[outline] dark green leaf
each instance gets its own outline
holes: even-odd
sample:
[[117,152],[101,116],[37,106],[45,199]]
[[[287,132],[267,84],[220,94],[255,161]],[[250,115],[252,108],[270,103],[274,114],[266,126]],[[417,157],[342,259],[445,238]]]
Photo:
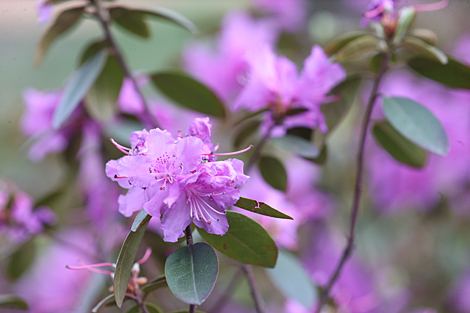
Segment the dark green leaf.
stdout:
[[79,67],[80,66],[81,66],[88,60],[99,52],[110,45],[109,44],[106,40],[98,40],[100,41],[95,41],[89,44],[83,51],[80,57]]
[[252,112],[244,116],[240,119],[236,121],[233,125],[234,127],[237,126],[243,122],[249,119],[265,112],[269,111],[269,109],[267,108],[259,110],[258,111]]
[[286,191],[287,185],[287,174],[285,169],[282,163],[276,158],[268,156],[261,156],[258,164],[259,168],[264,180],[270,185],[274,188],[282,191]]
[[271,138],[271,140],[275,145],[284,150],[289,151],[300,156],[310,158],[314,158],[319,155],[319,151],[317,147],[313,145],[313,143],[303,138],[288,134],[283,137],[275,138]]
[[172,100],[184,107],[203,113],[218,117],[225,118],[225,109],[220,99],[206,86],[194,79],[182,73],[172,72],[163,72],[152,75],[152,82],[162,93]]
[[326,144],[325,143],[322,147],[322,148],[318,157],[314,158],[305,158],[305,159],[310,161],[319,165],[323,165],[326,163],[328,156],[328,149]]
[[383,107],[386,118],[395,129],[405,137],[419,146],[431,152],[444,156],[448,153],[449,147],[449,141],[443,127],[437,118],[426,108],[420,104],[406,98],[392,98],[384,97],[383,102]]
[[119,62],[115,56],[109,55],[106,63],[100,75],[88,92],[85,98],[85,106],[91,117],[99,121],[108,122],[114,115],[117,110],[116,104],[121,88],[121,87],[125,74]]
[[16,252],[12,254],[9,260],[7,267],[7,272],[9,277],[15,280],[19,278],[29,267],[32,263],[35,257],[36,253],[36,248],[34,240],[30,240],[21,246]]
[[418,38],[409,36],[411,37],[406,37],[402,39],[403,44],[419,54],[423,56],[428,58],[435,59],[444,65],[448,63],[448,58],[444,52],[433,46],[428,44],[422,40]]
[[373,124],[372,132],[376,140],[393,158],[402,163],[419,168],[423,167],[426,161],[427,156],[426,151],[416,145],[404,137],[392,127],[388,121],[384,121]]
[[394,35],[393,42],[394,44],[398,44],[402,38],[403,36],[408,30],[413,22],[416,15],[416,12],[413,6],[406,6],[399,11],[399,17],[397,22],[397,26]]
[[287,134],[303,138],[304,139],[309,141],[312,139],[313,131],[312,129],[305,127],[295,127],[287,130],[286,133]]
[[59,37],[67,31],[78,22],[81,16],[83,15],[85,7],[84,6],[80,6],[62,12],[53,23],[46,31],[40,40],[34,56],[35,64],[39,65],[44,56],[52,43]]
[[327,46],[325,50],[325,51],[328,55],[332,55],[336,53],[340,50],[346,45],[352,41],[361,37],[362,37],[369,34],[368,33],[359,31],[355,31],[351,32],[348,32],[332,40]]
[[66,84],[61,98],[59,104],[54,113],[53,120],[53,127],[56,129],[60,128],[62,125],[68,118],[83,99],[99,75],[106,62],[106,52],[101,51],[82,65],[76,72],[72,74]]
[[236,202],[234,206],[238,207],[245,210],[262,215],[278,218],[285,219],[289,219],[293,220],[293,218],[277,210],[262,202],[251,199],[240,197],[238,201]]
[[234,143],[234,147],[238,148],[242,146],[246,141],[249,138],[259,129],[259,126],[261,122],[262,121],[256,120],[252,121],[250,121],[245,124],[235,137]]
[[[160,308],[154,304],[150,303],[145,303],[145,305],[149,313],[164,313],[164,311]],[[126,313],[140,313],[141,311],[141,310],[138,306],[134,305],[134,306],[127,310]]]
[[382,62],[383,57],[384,57],[383,53],[376,53],[370,58],[369,63],[369,67],[373,73],[378,73],[380,66]]
[[420,56],[417,56],[412,58],[407,62],[408,66],[421,75],[449,87],[454,88],[470,89],[470,67],[467,66],[448,56],[448,63],[444,65],[439,61]]
[[101,306],[102,306],[109,301],[114,298],[114,294],[110,294],[103,299],[92,309],[92,313],[97,313]]
[[149,221],[149,219],[142,223],[141,226],[137,228],[135,232],[131,230],[128,234],[123,244],[121,249],[116,263],[116,267],[114,279],[114,286],[115,298],[117,306],[121,308],[125,295],[129,281],[131,270],[135,262],[135,259],[138,248],[144,234]]
[[276,245],[271,237],[263,227],[255,221],[242,214],[231,211],[227,211],[227,217],[229,225],[229,229],[226,234],[222,236],[211,234],[200,228],[198,230],[202,238],[223,254],[240,261],[244,263],[269,267],[274,267],[276,264],[278,250]]
[[190,20],[178,13],[174,11],[164,8],[156,8],[151,10],[134,10],[135,12],[139,12],[147,15],[151,17],[156,17],[156,18],[165,20],[182,27],[194,34],[197,34],[199,31],[196,25],[193,24]]
[[118,25],[129,32],[141,37],[146,38],[150,37],[150,32],[148,27],[144,19],[145,15],[140,11],[132,10],[122,7],[114,7],[109,10],[111,19]]
[[335,60],[339,62],[347,62],[352,61],[368,54],[372,52],[377,51],[377,40],[374,36],[368,35],[364,35],[349,42],[337,52],[335,56]]
[[431,45],[435,45],[437,41],[437,35],[432,31],[428,29],[418,28],[414,28],[416,29],[411,30],[409,34],[422,40],[428,44]]
[[340,97],[338,101],[332,103],[328,103],[321,106],[321,111],[325,116],[325,121],[328,128],[328,132],[331,133],[336,126],[341,122],[349,111],[356,97],[359,87],[361,83],[361,77],[357,75],[354,75],[347,78],[333,89],[331,93],[333,95],[337,95]]
[[289,109],[285,114],[285,116],[293,116],[304,113],[309,111],[308,109],[304,108],[292,108],[294,109]]
[[165,275],[160,275],[145,285],[141,287],[142,292],[147,293],[163,287],[167,286]]
[[143,209],[137,214],[137,215],[131,227],[131,231],[135,232],[143,226],[144,226],[149,222],[152,217]]
[[212,247],[204,243],[197,243],[191,246],[185,246],[172,253],[167,259],[165,266],[165,274],[169,288],[178,299],[186,303],[199,305],[203,303],[211,293],[217,279],[218,273],[218,259],[216,254]]
[[19,297],[12,295],[0,295],[0,308],[5,309],[30,310],[29,309],[28,304],[22,299]]
[[308,310],[312,309],[313,305],[316,301],[318,297],[317,292],[309,278],[310,276],[298,259],[298,258],[288,251],[280,250],[278,260],[275,269],[267,269],[266,272],[277,287],[287,298],[295,300],[304,306]]

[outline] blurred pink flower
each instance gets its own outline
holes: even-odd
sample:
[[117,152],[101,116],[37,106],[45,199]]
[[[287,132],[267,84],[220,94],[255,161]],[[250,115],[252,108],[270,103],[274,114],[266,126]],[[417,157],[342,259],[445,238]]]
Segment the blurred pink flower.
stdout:
[[276,27],[277,27],[281,30],[285,30],[291,32],[299,31],[302,27],[306,25],[307,13],[307,0],[253,0],[252,2],[256,8],[266,12],[270,15],[270,19]]
[[46,4],[47,0],[36,0],[36,7],[38,15],[38,22],[39,24],[43,24],[47,23],[51,20],[53,12],[52,7],[53,9],[53,4]]

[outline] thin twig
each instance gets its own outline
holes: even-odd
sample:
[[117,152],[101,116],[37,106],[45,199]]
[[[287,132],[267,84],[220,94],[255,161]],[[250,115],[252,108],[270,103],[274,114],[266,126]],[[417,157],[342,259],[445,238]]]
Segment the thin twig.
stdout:
[[220,297],[217,301],[211,308],[211,309],[207,311],[210,313],[216,313],[221,312],[222,308],[224,308],[230,298],[232,293],[238,284],[240,280],[240,273],[242,270],[240,267],[235,274],[233,276],[228,285]]
[[256,313],[265,313],[265,307],[264,302],[262,297],[251,265],[246,264],[242,263],[241,268],[245,274],[248,280],[252,297],[254,301]]
[[113,37],[109,25],[109,13],[103,10],[100,4],[100,0],[90,0],[91,4],[93,4],[96,10],[96,15],[103,29],[105,35],[105,39],[109,44],[113,54],[115,56],[123,70],[126,76],[126,77],[130,79],[143,104],[144,104],[144,108],[152,124],[151,127],[158,127],[158,122],[155,117],[151,112],[149,104],[146,99],[133,74],[130,68],[126,62]]
[[362,191],[364,157],[364,153],[369,124],[373,107],[378,94],[378,90],[383,77],[387,70],[390,57],[390,51],[384,55],[384,56],[378,73],[374,81],[374,83],[364,115],[361,130],[360,139],[357,157],[357,172],[356,176],[354,194],[352,206],[350,230],[347,245],[344,250],[341,258],[337,266],[323,292],[322,296],[315,312],[319,313],[327,301],[331,290],[339,277],[345,264],[351,255],[355,244],[355,231]]
[[[193,240],[192,233],[191,224],[186,227],[185,234],[186,238],[186,242],[190,249],[190,253],[192,254],[193,244]],[[190,304],[189,308],[188,313],[195,313],[196,311],[196,305],[192,304]]]
[[255,163],[260,154],[262,149],[267,142],[267,141],[270,137],[271,133],[273,129],[276,125],[274,124],[269,127],[269,128],[266,133],[261,139],[257,146],[255,148],[252,155],[251,156],[247,163],[246,168],[246,174],[250,171],[252,167]]

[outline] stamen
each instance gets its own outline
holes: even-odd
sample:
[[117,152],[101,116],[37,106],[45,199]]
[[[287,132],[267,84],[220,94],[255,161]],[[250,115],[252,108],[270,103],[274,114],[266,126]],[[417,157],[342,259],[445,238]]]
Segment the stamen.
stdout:
[[136,263],[140,265],[146,262],[149,258],[152,252],[152,249],[151,248],[147,248],[145,253],[143,257],[138,261]]
[[385,7],[383,3],[376,8],[370,11],[364,13],[364,16],[367,18],[373,18],[380,14],[384,11]]
[[446,8],[449,4],[448,0],[443,0],[441,1],[436,3],[428,4],[415,5],[411,6],[415,9],[416,12],[433,11],[440,10]]
[[111,263],[102,263],[87,265],[85,264],[81,261],[78,262],[82,265],[80,266],[72,266],[66,265],[67,270],[68,269],[75,270],[79,270],[84,269],[92,272],[109,275],[113,275],[115,273],[108,271],[95,268],[97,267],[106,266],[115,267],[115,265]]
[[[195,200],[196,204],[197,204],[197,208],[198,208],[204,221],[209,225],[211,224],[211,222],[207,220],[202,211],[203,208],[204,210],[209,216],[209,217],[213,218],[203,207],[203,206],[199,204],[199,202]],[[202,210],[201,208],[202,206]]]
[[222,156],[233,155],[243,153],[250,150],[253,146],[254,145],[251,145],[245,149],[233,152],[225,153],[212,153],[214,152],[208,153],[203,154],[201,155],[206,155],[211,156],[209,155]]
[[128,178],[125,176],[118,176],[116,173],[114,176],[115,179]]
[[112,138],[110,138],[110,140],[116,147],[116,148],[125,154],[127,154],[128,155],[130,150],[132,149],[123,146],[119,144]]
[[205,204],[206,204],[206,206],[216,213],[221,215],[225,215],[225,213],[218,211],[211,206],[205,201],[200,197],[198,196],[199,199]]

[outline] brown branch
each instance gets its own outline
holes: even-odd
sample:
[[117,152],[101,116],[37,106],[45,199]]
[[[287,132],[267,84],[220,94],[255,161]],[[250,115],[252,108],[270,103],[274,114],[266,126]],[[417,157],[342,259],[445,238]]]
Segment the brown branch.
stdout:
[[256,313],[265,313],[265,307],[263,299],[260,292],[259,287],[257,283],[256,278],[254,274],[252,266],[248,264],[246,264],[242,263],[241,267],[247,278],[249,285],[251,294],[254,301]]

